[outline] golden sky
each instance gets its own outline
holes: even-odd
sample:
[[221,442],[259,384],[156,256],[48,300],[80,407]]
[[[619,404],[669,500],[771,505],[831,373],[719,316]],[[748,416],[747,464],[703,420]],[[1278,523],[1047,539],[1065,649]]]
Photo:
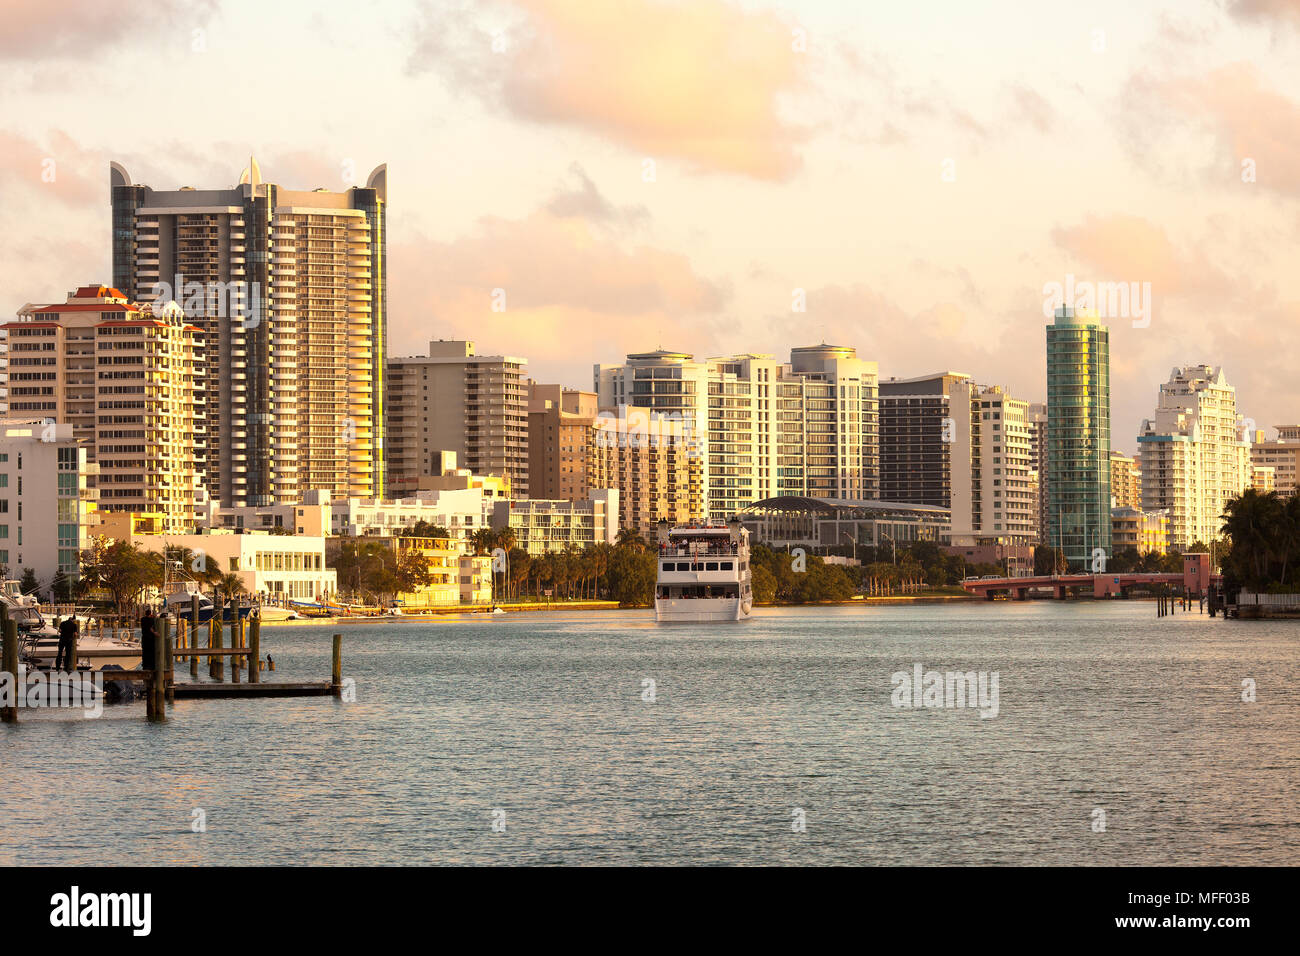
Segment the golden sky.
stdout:
[[[472,337],[480,352],[525,355],[536,378],[591,388],[591,365],[659,345],[704,356],[746,351],[778,353],[821,340],[856,346],[888,378],[956,368],[1034,401],[1045,397],[1043,286],[1057,281],[1150,282],[1154,310],[1148,326],[1112,319],[1113,446],[1128,452],[1173,365],[1220,364],[1258,427],[1300,421],[1293,362],[1300,353],[1300,299],[1295,280],[1300,218],[1300,0],[1046,3],[729,2],[725,0],[484,0],[260,3],[247,0],[8,0],[0,51],[0,312],[61,297],[77,285],[110,279],[108,161],[121,161],[136,181],[159,188],[232,186],[253,153],[267,180],[291,188],[346,188],[379,163],[389,164],[390,353],[422,352],[430,337]],[[807,312],[792,312],[793,290],[805,290]],[[506,290],[506,312],[491,311],[495,288]]]

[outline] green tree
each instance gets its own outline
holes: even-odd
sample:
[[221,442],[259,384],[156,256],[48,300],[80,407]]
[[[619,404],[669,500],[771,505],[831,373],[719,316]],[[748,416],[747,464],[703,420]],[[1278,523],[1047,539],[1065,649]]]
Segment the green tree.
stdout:
[[162,581],[162,557],[123,540],[109,545],[102,539],[97,539],[94,545],[82,554],[82,572],[77,591],[82,594],[97,590],[107,591],[118,613],[124,615],[130,612],[145,588],[160,586]]
[[32,595],[37,593],[40,588],[40,583],[32,567],[24,567],[19,587],[20,591],[25,595]]

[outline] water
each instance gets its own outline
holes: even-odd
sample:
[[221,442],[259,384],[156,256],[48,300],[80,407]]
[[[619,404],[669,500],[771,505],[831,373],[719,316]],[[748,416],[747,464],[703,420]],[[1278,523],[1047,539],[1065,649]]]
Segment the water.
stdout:
[[[357,680],[355,704],[326,698],[177,702],[166,726],[148,725],[141,703],[110,708],[98,722],[24,710],[19,727],[0,727],[0,864],[720,863],[853,864],[1293,864],[1300,862],[1300,622],[1226,622],[1192,613],[1158,620],[1149,602],[1044,602],[765,610],[745,625],[656,627],[643,612],[572,612],[263,629],[263,643],[280,665],[271,680],[327,679],[331,633],[344,632],[344,674]],[[1000,713],[985,720],[974,710],[894,708],[890,675],[920,662],[928,668],[998,671]],[[1240,700],[1245,678],[1257,680],[1257,703]],[[195,809],[205,812],[207,832],[190,829]],[[1105,811],[1106,832],[1092,832],[1097,808]],[[642,700],[645,679],[655,680],[655,702]],[[806,832],[794,832],[795,809],[804,810]]]

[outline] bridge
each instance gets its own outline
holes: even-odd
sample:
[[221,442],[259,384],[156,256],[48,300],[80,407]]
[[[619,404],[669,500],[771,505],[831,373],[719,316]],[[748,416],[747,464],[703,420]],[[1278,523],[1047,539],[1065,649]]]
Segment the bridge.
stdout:
[[1180,573],[1087,573],[1017,577],[968,579],[961,584],[967,592],[993,600],[997,594],[1004,594],[1014,600],[1025,600],[1030,590],[1051,590],[1056,599],[1065,599],[1071,592],[1082,593],[1085,588],[1093,597],[1126,596],[1135,588],[1166,587],[1180,589],[1191,597],[1208,593],[1210,585],[1221,581],[1221,575],[1211,573],[1208,555],[1201,553],[1183,554],[1184,570]]

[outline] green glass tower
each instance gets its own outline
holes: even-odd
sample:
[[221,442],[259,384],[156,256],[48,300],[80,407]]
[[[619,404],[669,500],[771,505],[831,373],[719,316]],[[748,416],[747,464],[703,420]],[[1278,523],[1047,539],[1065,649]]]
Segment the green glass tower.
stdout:
[[1047,545],[1062,550],[1071,570],[1091,570],[1098,548],[1108,559],[1112,553],[1111,543],[1109,329],[1092,319],[1076,315],[1074,309],[1064,306],[1056,310],[1053,324],[1046,327],[1048,435],[1047,464],[1049,515]]

